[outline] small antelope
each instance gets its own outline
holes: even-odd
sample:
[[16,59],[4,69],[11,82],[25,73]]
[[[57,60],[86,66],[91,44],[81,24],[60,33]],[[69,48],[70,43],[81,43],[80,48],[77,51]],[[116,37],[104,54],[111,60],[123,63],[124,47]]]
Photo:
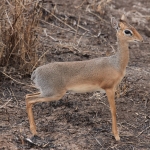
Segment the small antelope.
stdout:
[[27,110],[30,126],[30,130],[33,135],[37,135],[36,127],[33,114],[32,107],[34,103],[42,102],[55,101],[61,99],[67,91],[71,91],[77,93],[83,93],[87,92],[100,91],[101,89],[105,91],[109,101],[112,118],[112,131],[116,140],[119,141],[120,139],[117,128],[116,117],[116,109],[114,97],[115,97],[115,92],[116,88],[121,81],[125,74],[129,58],[129,54],[128,43],[135,41],[143,41],[142,36],[138,33],[136,29],[128,23],[124,14],[119,21],[118,21],[113,18],[111,20],[112,25],[117,31],[116,35],[118,43],[118,50],[115,55],[108,57],[97,58],[85,61],[63,62],[59,62],[51,63],[39,67],[32,73],[31,78],[34,82],[36,87],[40,90],[40,93],[28,94],[26,96],[26,104]]

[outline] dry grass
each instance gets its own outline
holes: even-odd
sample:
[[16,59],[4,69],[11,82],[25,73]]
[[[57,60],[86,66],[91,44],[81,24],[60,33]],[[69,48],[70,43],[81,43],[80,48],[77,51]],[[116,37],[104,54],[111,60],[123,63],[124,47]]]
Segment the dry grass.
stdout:
[[101,1],[97,0],[93,0],[89,5],[89,7],[90,7],[92,11],[100,13],[102,15],[104,15],[106,12],[106,7],[110,4],[112,0],[99,0]]
[[41,15],[40,10],[38,7],[38,3],[27,0],[12,0],[10,1],[6,0],[2,0],[0,3],[0,56],[0,66],[4,67],[9,68],[10,66],[21,72],[21,74],[27,74],[31,72],[34,68],[38,61],[37,50],[40,48],[39,35],[40,30],[38,26],[38,19],[39,19]]

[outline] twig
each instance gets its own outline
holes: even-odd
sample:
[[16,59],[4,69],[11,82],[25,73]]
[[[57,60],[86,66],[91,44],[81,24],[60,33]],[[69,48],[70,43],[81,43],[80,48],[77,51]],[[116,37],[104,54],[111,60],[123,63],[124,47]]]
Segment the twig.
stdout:
[[[116,51],[112,45],[112,44],[109,43],[106,39],[102,37],[102,38],[112,49],[113,53],[117,52]],[[99,38],[101,34],[101,30],[98,34],[99,35],[93,36],[97,38],[98,36]]]
[[14,6],[7,0],[6,1],[7,3],[14,8]]
[[56,42],[58,41],[60,41],[47,34],[46,29],[44,29],[44,32],[47,37],[49,37]]
[[12,50],[11,53],[10,53],[6,63],[8,65],[9,60],[11,56],[19,42],[20,42],[21,38],[20,38],[15,45]]
[[102,102],[99,103],[104,105],[109,109],[111,108],[104,103]]
[[78,46],[82,38],[87,32],[87,31],[83,33],[79,39],[78,42],[77,46]]
[[94,137],[97,142],[100,146],[102,146],[98,139]]
[[71,46],[80,53],[81,51],[81,50],[75,47],[75,46]]
[[46,9],[47,8],[42,7],[42,8],[53,16],[58,20],[73,30],[76,31],[75,29],[63,21],[51,12]]
[[0,107],[0,109],[6,106],[12,99],[9,99],[5,104]]
[[8,21],[12,29],[13,30],[14,30],[11,23],[6,10],[5,10]]
[[46,144],[42,146],[43,148],[47,146],[50,142],[46,143]]
[[98,139],[96,138],[92,135],[91,135],[97,142],[99,145],[103,147]]
[[24,137],[22,135],[22,128],[20,126],[20,131],[19,129],[20,133],[19,135],[22,145],[26,144],[24,142]]
[[1,71],[2,75],[3,74],[17,83],[23,85],[30,87],[35,87],[31,85],[26,85],[26,84],[18,81],[5,73]]
[[17,104],[16,104],[18,107],[18,101],[12,89],[10,88],[12,96],[13,96],[16,101]]
[[[90,97],[90,99],[95,96],[99,99],[97,100],[101,100],[101,99],[106,97],[106,95],[101,96],[101,97],[96,95],[92,95],[94,96]],[[104,103],[102,102],[99,102],[104,105],[109,109],[111,108]]]
[[14,81],[20,84],[25,85],[25,83],[22,83],[13,78],[5,73],[1,71],[2,75],[3,74]]
[[90,30],[89,30],[84,27],[80,25],[77,26],[84,30],[90,32]]
[[4,48],[6,45],[2,42],[0,42],[0,46],[1,44]]
[[[53,24],[40,19],[38,20],[41,21],[45,23],[53,26],[62,30],[76,34],[75,33],[77,32],[75,32],[71,30],[66,29]],[[87,29],[80,25],[77,26],[83,29],[87,32],[88,31],[89,32],[91,31]],[[82,34],[77,33],[77,36],[78,35],[82,36]]]
[[[76,31],[73,27],[63,21],[51,12],[46,9],[47,8],[42,7],[42,8],[53,16],[58,20],[73,30]],[[90,30],[87,29],[80,25],[77,26],[89,32]]]
[[77,9],[83,5],[86,0],[84,0],[79,6],[75,6],[76,9],[77,7]]
[[49,51],[49,49],[43,53],[40,57],[32,68],[32,72],[33,71],[38,62],[42,59],[45,54]]
[[[120,150],[117,148],[118,144],[115,145],[110,148],[114,149],[115,147],[116,150]],[[108,150],[110,147],[107,149]]]
[[114,54],[116,52],[113,46],[104,38],[102,38],[112,49]]
[[100,19],[102,21],[108,24],[110,24],[110,23],[103,19],[99,16],[96,14],[92,12],[91,11],[89,8],[89,7],[88,5],[86,9],[87,11],[88,12],[94,15]]
[[149,126],[146,128],[137,135],[136,137],[138,137],[145,131],[150,128],[150,126]]
[[75,43],[76,37],[78,30],[80,19],[80,14],[79,16],[78,23],[77,24],[77,28],[75,34],[74,41]]
[[137,127],[129,123],[128,123],[125,121],[126,124],[132,127],[137,128]]
[[66,30],[64,31],[75,33],[75,32],[61,27],[57,26],[53,24],[40,19],[39,20],[45,23],[53,26],[62,30]]

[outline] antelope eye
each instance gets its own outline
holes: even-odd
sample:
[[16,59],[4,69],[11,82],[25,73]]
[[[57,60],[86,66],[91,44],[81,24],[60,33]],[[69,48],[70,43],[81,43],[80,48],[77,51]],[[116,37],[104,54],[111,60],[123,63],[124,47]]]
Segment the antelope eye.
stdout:
[[124,33],[127,35],[132,36],[132,31],[128,30],[124,30]]

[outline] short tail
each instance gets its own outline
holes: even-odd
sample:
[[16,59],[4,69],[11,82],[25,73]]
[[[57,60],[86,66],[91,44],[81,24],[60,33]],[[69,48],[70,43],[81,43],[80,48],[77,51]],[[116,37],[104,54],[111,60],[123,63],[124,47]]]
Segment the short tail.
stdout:
[[37,70],[34,70],[31,75],[31,80],[34,81],[36,76],[35,71]]

